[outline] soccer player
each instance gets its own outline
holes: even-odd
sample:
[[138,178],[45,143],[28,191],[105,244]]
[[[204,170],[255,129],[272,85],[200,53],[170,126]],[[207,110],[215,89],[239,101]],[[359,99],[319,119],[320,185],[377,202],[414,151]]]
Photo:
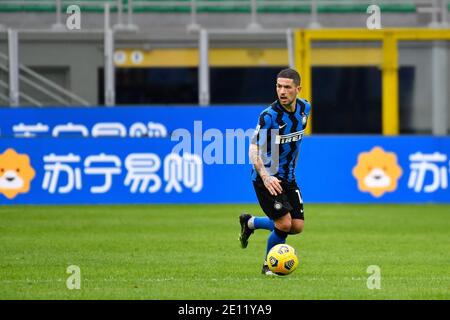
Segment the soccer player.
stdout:
[[[297,98],[301,90],[301,79],[299,73],[292,69],[284,69],[278,73],[276,81],[276,90],[278,99],[262,112],[259,117],[259,121],[250,145],[249,154],[252,165],[252,176],[253,184],[260,206],[267,217],[258,217],[245,213],[239,216],[241,230],[239,239],[242,248],[247,248],[249,236],[257,229],[265,229],[271,231],[267,244],[266,256],[272,247],[281,243],[285,243],[288,235],[302,233],[304,226],[304,216],[302,196],[295,179],[295,169],[298,158],[300,145],[307,122],[311,106],[306,100]],[[265,258],[262,270],[264,275],[275,275],[269,269]]]

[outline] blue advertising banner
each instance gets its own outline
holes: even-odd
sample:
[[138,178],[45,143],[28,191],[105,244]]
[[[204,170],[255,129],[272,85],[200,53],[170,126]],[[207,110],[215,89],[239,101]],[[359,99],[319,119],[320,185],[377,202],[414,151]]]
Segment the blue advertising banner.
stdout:
[[[69,203],[73,204],[82,203],[205,203],[249,201],[250,179],[242,180],[243,175],[249,177],[250,169],[249,165],[206,165],[198,155],[185,153],[181,156],[170,151],[175,144],[166,139],[143,140],[139,139],[84,139],[80,138],[66,139],[44,139],[0,139],[0,165],[17,183],[15,188],[6,189],[7,183],[0,178],[0,203]],[[29,191],[25,191],[25,186],[31,180]],[[34,171],[34,178],[29,171]]]
[[448,188],[450,149],[450,137],[439,137],[410,136],[400,137],[364,136],[312,136],[304,138],[297,170],[297,175],[305,200],[314,202],[357,203],[403,203],[450,202],[450,192]]
[[98,138],[103,137],[138,138],[142,137],[153,138],[168,137],[176,128],[185,128],[192,131],[194,121],[201,121],[203,129],[214,128],[221,130],[228,128],[252,128],[256,127],[258,116],[267,106],[243,106],[187,107],[129,107],[66,108],[24,108],[16,109],[12,108],[0,109],[0,137],[69,137]]
[[[265,107],[239,107],[202,108],[196,107],[164,108],[130,108],[61,109],[15,109],[0,110],[0,204],[87,204],[154,203],[256,203],[250,174],[251,168],[248,157],[248,146],[259,114]],[[296,175],[305,203],[450,203],[449,176],[450,138],[416,136],[394,137],[370,136],[313,136],[303,137]]]

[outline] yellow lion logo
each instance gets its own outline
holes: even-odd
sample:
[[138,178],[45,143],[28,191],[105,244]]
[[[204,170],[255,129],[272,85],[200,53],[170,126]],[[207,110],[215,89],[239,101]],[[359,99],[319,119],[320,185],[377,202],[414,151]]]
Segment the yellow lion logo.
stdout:
[[380,197],[385,193],[395,191],[397,188],[397,184],[398,180],[402,174],[402,168],[398,165],[396,153],[386,152],[380,147],[375,147],[369,152],[363,152],[359,154],[357,164],[353,169],[352,173],[358,182],[358,187],[360,191],[371,193],[374,197]]
[[35,175],[35,171],[31,166],[29,156],[25,154],[19,154],[11,148],[6,150],[3,154],[0,154],[0,193],[7,197],[9,199],[13,199],[20,193],[27,193],[30,188],[30,184]]

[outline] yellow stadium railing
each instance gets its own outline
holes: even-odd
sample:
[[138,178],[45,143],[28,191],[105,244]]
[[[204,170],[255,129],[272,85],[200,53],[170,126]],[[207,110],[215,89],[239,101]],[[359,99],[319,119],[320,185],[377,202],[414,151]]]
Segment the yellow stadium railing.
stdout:
[[[393,29],[372,30],[364,29],[325,29],[297,30],[295,33],[296,68],[301,72],[303,81],[301,96],[313,103],[312,98],[312,65],[320,65],[324,63],[319,60],[314,61],[313,55],[312,42],[317,41],[379,41],[382,43],[381,50],[381,60],[378,61],[376,51],[369,54],[374,64],[380,66],[382,73],[382,135],[399,135],[399,109],[398,86],[398,41],[419,41],[450,40],[450,29],[421,29],[417,28],[399,29],[391,28]],[[310,119],[306,134],[310,134],[313,130]],[[355,55],[348,55],[350,59],[354,60]]]

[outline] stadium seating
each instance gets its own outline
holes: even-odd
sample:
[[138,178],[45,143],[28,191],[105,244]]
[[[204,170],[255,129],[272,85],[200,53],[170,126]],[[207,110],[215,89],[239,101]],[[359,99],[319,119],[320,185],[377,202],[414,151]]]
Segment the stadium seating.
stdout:
[[[250,0],[199,0],[197,3],[198,12],[209,13],[250,13]],[[180,0],[168,2],[164,0],[135,0],[134,8],[134,12],[186,13],[190,11],[189,4],[190,0]],[[22,11],[33,12],[51,12],[55,10],[55,3],[53,0],[41,1],[37,3],[33,0],[18,0],[5,3],[0,2],[0,12],[18,12]],[[371,1],[363,1],[359,4],[352,4],[340,3],[340,0],[335,0],[335,4],[318,4],[318,13],[348,13],[365,12],[368,6],[372,4]],[[267,2],[258,4],[258,13],[307,13],[311,11],[310,5],[306,2],[300,1],[298,5],[283,5],[279,3],[267,4]],[[407,13],[416,12],[416,6],[413,1],[410,2],[406,1],[401,4],[386,4],[380,6],[383,12],[388,12]],[[83,2],[92,2],[92,5],[80,5],[83,11],[98,12],[103,11],[102,2],[108,2],[112,4],[112,9],[115,10],[117,2],[116,0],[86,0]],[[127,11],[128,0],[122,0],[123,4],[123,10]],[[72,3],[63,0],[63,8]],[[179,5],[184,1],[187,5]],[[220,2],[224,3],[221,5],[216,5]],[[450,2],[448,8],[450,11]],[[242,4],[236,3],[241,2]]]

